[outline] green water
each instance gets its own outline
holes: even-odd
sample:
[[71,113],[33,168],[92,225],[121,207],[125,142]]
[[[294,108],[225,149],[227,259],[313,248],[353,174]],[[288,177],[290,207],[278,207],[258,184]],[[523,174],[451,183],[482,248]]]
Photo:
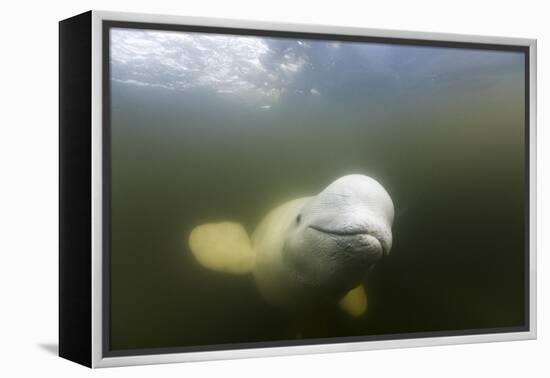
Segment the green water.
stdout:
[[[479,71],[461,76],[455,83],[376,92],[344,91],[334,96],[310,96],[291,101],[280,101],[267,110],[210,92],[187,92],[112,82],[112,170],[110,348],[114,350],[178,347],[338,337],[524,326],[524,257],[525,245],[524,94],[523,69],[492,73],[490,84],[479,81]],[[187,238],[192,227],[207,222],[226,220],[240,221],[250,233],[272,207],[288,200],[317,193],[335,179],[349,173],[361,173],[377,178],[392,196],[397,214],[393,229],[393,248],[389,257],[377,266],[366,282],[369,306],[366,316],[355,320],[336,310],[303,317],[285,313],[266,304],[256,290],[251,276],[211,272],[198,265],[188,249]]]

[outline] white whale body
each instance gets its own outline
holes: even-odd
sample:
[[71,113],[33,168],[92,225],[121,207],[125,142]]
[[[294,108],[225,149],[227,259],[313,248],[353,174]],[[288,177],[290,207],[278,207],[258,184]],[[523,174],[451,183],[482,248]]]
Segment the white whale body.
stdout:
[[392,246],[392,226],[394,215],[394,206],[389,194],[376,180],[367,176],[354,174],[339,178],[315,196],[291,200],[270,211],[259,224],[250,239],[242,224],[232,222],[210,223],[195,227],[189,235],[189,248],[201,265],[212,270],[237,274],[252,273],[258,289],[267,302],[278,307],[293,310],[308,309],[326,305],[338,305],[350,315],[359,316],[366,312],[367,302],[365,289],[362,283],[370,269],[385,255],[389,254]]

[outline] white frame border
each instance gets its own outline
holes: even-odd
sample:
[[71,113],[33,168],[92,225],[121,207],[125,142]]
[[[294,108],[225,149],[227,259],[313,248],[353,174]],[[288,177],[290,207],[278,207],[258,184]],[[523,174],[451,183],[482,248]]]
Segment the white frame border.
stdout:
[[[351,351],[409,347],[536,339],[537,308],[536,303],[536,231],[537,227],[536,188],[536,77],[537,71],[536,40],[532,39],[420,32],[317,25],[309,24],[293,24],[176,16],[103,11],[92,11],[92,262],[92,367],[108,367],[243,358]],[[529,89],[529,121],[530,208],[529,295],[530,330],[525,332],[498,333],[475,335],[453,336],[344,343],[226,350],[199,352],[156,354],[116,357],[102,357],[103,336],[102,329],[102,139],[102,24],[104,20],[168,24],[175,24],[232,28],[360,36],[415,39],[420,40],[492,44],[524,46],[529,48]]]

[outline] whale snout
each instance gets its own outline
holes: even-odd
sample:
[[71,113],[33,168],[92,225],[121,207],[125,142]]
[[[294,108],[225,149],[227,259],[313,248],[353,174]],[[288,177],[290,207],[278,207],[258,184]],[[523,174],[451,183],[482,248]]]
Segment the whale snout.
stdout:
[[356,255],[363,260],[368,260],[369,263],[374,263],[381,259],[383,255],[388,253],[388,247],[386,242],[378,237],[375,233],[371,233],[367,227],[356,227],[342,230],[332,229],[328,229],[318,226],[313,225],[308,227],[315,232],[323,234],[336,244],[336,249],[341,253],[345,253],[349,255]]

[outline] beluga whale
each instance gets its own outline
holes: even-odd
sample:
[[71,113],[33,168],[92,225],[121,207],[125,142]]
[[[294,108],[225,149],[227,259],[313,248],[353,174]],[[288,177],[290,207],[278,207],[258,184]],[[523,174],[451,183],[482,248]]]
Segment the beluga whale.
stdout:
[[337,179],[316,195],[291,200],[269,211],[250,236],[240,223],[228,221],[198,225],[190,232],[188,240],[189,248],[199,264],[211,270],[233,274],[251,274],[259,292],[266,302],[285,310],[298,311],[327,306],[337,306],[353,317],[362,316],[367,311],[367,299],[364,282],[369,271],[385,256],[389,255],[392,245],[392,225],[394,217],[394,207],[390,195],[378,181],[366,175],[352,174]]

